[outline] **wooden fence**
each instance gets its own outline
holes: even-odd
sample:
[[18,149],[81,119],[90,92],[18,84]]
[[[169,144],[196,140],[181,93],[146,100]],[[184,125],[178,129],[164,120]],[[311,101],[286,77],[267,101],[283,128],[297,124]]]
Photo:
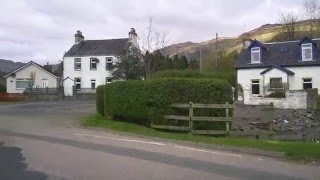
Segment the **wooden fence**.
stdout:
[[[164,115],[164,119],[169,119],[183,121],[188,121],[189,126],[175,126],[161,125],[157,125],[152,122],[151,125],[152,128],[157,129],[171,130],[180,131],[191,132],[192,134],[213,135],[224,135],[229,133],[230,129],[230,124],[232,121],[232,117],[230,117],[230,111],[233,107],[233,105],[228,103],[222,104],[194,104],[191,102],[188,104],[173,104],[169,107],[176,108],[188,108],[189,110],[189,115],[187,116],[169,115]],[[201,122],[199,121],[206,122],[225,122],[226,124],[226,129],[224,130],[195,130],[193,124],[193,122]],[[225,109],[226,114],[225,117],[212,117],[198,116],[194,116],[194,109],[197,109],[195,108],[204,109]]]

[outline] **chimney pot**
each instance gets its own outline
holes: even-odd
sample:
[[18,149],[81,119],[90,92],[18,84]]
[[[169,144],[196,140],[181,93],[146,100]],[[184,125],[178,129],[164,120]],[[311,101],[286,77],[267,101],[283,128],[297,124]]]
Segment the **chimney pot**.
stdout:
[[81,31],[79,30],[78,30],[75,35],[75,44],[78,44],[84,40],[84,36],[83,36]]

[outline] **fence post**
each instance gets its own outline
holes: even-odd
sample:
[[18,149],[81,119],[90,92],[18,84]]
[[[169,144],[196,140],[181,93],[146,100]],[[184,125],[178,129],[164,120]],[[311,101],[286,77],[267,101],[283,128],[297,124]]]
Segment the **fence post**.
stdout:
[[193,103],[191,102],[189,102],[189,106],[190,104],[189,109],[189,125],[190,131],[192,134],[193,128],[193,120],[192,122],[193,116]]
[[[228,102],[226,102],[226,118],[229,118],[229,113]],[[229,132],[230,130],[230,125],[228,120],[226,123],[226,131]]]

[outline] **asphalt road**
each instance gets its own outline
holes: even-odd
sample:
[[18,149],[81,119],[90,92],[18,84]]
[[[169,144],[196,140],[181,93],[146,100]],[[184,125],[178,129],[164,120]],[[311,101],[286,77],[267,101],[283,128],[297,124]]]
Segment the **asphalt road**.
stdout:
[[147,179],[182,179],[186,180],[201,179],[282,179],[320,179],[319,167],[298,164],[278,159],[224,151],[187,146],[167,141],[150,139],[125,135],[121,135],[103,131],[85,129],[78,126],[79,117],[94,112],[94,101],[54,101],[52,102],[20,103],[0,103],[0,179],[30,179],[34,180],[43,179],[102,179],[134,179],[138,180]]

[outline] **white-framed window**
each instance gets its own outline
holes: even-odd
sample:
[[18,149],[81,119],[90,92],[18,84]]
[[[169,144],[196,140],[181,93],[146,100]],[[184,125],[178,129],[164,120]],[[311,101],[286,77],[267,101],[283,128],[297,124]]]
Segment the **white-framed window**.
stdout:
[[312,47],[312,43],[306,43],[308,44],[303,44],[301,45],[302,51],[302,61],[312,61],[313,59]]
[[74,61],[74,70],[77,71],[81,71],[81,58],[75,58]]
[[252,95],[259,95],[260,93],[260,80],[256,79],[252,80],[251,81],[251,91]]
[[106,77],[106,84],[112,83],[113,79],[112,81],[112,77]]
[[95,79],[91,79],[91,89],[96,89],[96,80]]
[[113,68],[113,58],[111,57],[107,57],[106,60],[106,70],[112,70]]
[[97,66],[98,60],[97,58],[90,58],[90,70],[97,70]]
[[312,89],[312,78],[303,78],[303,89]]
[[48,84],[48,80],[46,79],[42,79],[41,82],[41,87],[43,88],[47,88],[49,83]]
[[32,80],[30,79],[17,79],[16,82],[16,89],[22,89],[31,88],[32,86]]
[[81,78],[79,77],[74,79],[75,83],[75,87],[77,90],[81,89]]
[[282,82],[282,78],[270,78],[270,88],[282,88],[283,86]]
[[252,48],[251,49],[251,63],[260,63],[260,59],[261,57],[260,52],[261,54],[260,47],[254,47]]

